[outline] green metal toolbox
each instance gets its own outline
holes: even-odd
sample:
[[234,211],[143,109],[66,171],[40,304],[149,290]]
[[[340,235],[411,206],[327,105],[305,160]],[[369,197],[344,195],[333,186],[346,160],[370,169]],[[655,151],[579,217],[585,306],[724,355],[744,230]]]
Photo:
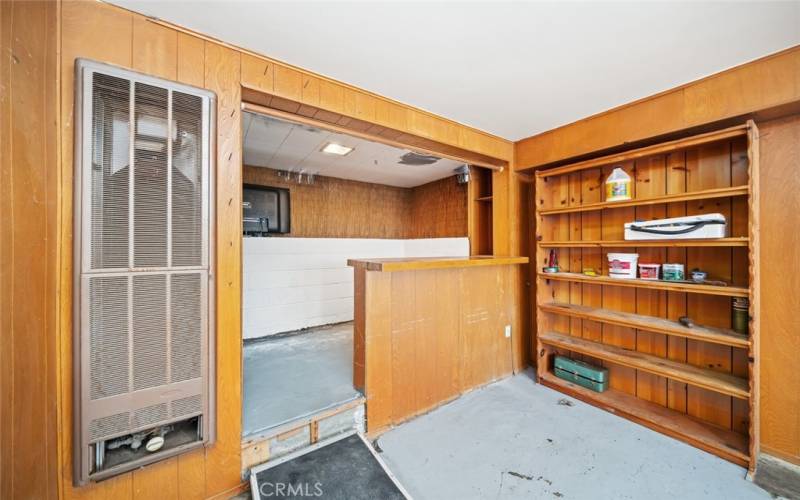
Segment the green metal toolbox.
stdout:
[[604,392],[608,387],[608,369],[597,367],[579,360],[576,360],[562,356],[556,356],[554,362],[554,371],[556,376],[565,380],[572,382],[596,392]]

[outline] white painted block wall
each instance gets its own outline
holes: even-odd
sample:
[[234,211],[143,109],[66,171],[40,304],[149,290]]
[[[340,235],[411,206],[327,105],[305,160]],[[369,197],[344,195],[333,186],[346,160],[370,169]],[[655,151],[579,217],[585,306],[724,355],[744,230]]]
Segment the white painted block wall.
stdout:
[[243,337],[248,339],[315,326],[354,320],[353,269],[346,265],[349,258],[372,258],[462,256],[469,255],[468,238],[402,239],[277,238],[247,238],[243,238]]

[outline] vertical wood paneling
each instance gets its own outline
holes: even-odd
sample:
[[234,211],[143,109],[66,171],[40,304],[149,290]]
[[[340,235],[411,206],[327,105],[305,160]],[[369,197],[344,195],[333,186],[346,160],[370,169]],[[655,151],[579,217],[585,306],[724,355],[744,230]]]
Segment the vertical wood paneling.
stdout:
[[195,451],[181,455],[177,457],[178,466],[176,483],[177,487],[177,498],[180,500],[198,500],[206,498],[205,478],[206,470],[206,450],[195,450]]
[[301,101],[302,95],[302,88],[301,73],[296,70],[280,64],[274,64],[274,94],[281,97],[295,101]]
[[393,413],[394,385],[392,363],[393,359],[392,332],[392,274],[377,272],[365,272],[363,276],[365,281],[364,290],[364,323],[366,354],[366,384],[367,414],[366,421],[367,429],[371,432],[385,428],[393,422]]
[[[616,208],[602,212],[601,218],[602,222],[601,231],[602,239],[609,240],[624,240],[624,223],[635,219],[635,208],[630,208]],[[636,311],[636,289],[612,286],[604,286],[602,292],[602,307],[607,309],[618,310],[632,313]],[[632,350],[636,350],[636,330],[629,328],[606,324],[602,324],[602,337],[603,343],[620,346]],[[609,373],[609,386],[630,394],[636,394],[636,370],[629,368],[606,363]],[[604,275],[608,275],[608,253],[629,253],[630,249],[621,248],[617,249],[609,248],[602,251],[602,269]],[[634,166],[631,161],[620,166],[631,176],[631,180],[635,178]],[[607,179],[614,167],[610,166],[603,169],[603,179]],[[636,183],[632,182],[632,196],[636,196]]]
[[171,458],[132,472],[133,488],[133,497],[139,500],[160,500],[166,498],[178,498],[179,479],[178,474],[178,461],[177,457]]
[[203,87],[205,75],[205,42],[199,38],[188,35],[184,33],[178,33],[178,38],[177,45],[178,49],[177,72],[177,81],[182,83],[199,87]]
[[762,195],[760,199],[761,269],[766,271],[761,274],[761,319],[760,410],[761,448],[766,452],[800,465],[800,394],[787,388],[800,388],[800,371],[786,368],[794,366],[800,349],[800,317],[797,313],[797,291],[800,287],[800,273],[787,271],[800,269],[800,232],[786,229],[800,223],[800,161],[800,114],[788,118],[760,124],[760,179]]
[[316,176],[314,185],[299,184],[278,176],[277,170],[261,167],[245,166],[243,176],[244,183],[289,189],[292,202],[291,231],[288,236],[297,237],[434,238],[468,236],[467,226],[466,185],[458,185],[454,178],[449,177],[412,188],[403,188],[321,176]]
[[[730,153],[730,144],[726,142],[687,151],[687,191],[731,186]],[[725,428],[731,428],[731,397],[689,386],[687,405],[689,414],[714,423]],[[731,298],[696,294],[690,294],[687,299],[687,314],[699,323],[724,328],[730,328]],[[708,272],[710,279],[719,279],[731,282],[731,250],[727,248],[687,248],[687,271],[698,268]],[[731,372],[731,347],[689,340],[687,344],[687,359],[689,363],[725,372]],[[687,203],[688,214],[721,213],[730,221],[731,201],[727,198],[714,200],[705,200]]]
[[446,269],[411,270],[398,272],[360,271],[357,265],[354,279],[364,281],[364,293],[356,296],[356,332],[365,331],[367,420],[368,432],[375,432],[426,411],[464,392],[511,374],[512,370],[511,340],[504,337],[504,326],[516,322],[514,309],[517,299],[517,288],[510,285],[510,273],[518,266],[500,266]]
[[175,31],[138,16],[133,16],[133,58],[132,65],[135,70],[151,75],[171,80],[177,80],[178,61],[177,57],[178,49],[178,35]]
[[[666,157],[660,155],[635,162],[635,190],[638,197],[652,197],[665,195],[667,191],[667,182]],[[638,370],[636,393],[638,397],[666,406],[667,401],[667,379]],[[636,292],[636,313],[658,317],[667,317],[667,291],[639,289]],[[667,335],[639,330],[636,334],[636,350],[663,357],[667,356]],[[635,207],[635,220],[649,220],[666,218],[666,205],[651,205]],[[638,248],[639,263],[666,263],[667,251],[663,248]]]
[[241,59],[241,81],[242,85],[269,93],[273,93],[274,85],[275,64],[273,62],[261,59],[248,54],[242,54]]
[[235,487],[240,482],[242,345],[241,332],[241,202],[242,171],[241,164],[240,53],[206,41],[205,60],[205,86],[217,95],[216,234],[216,309],[217,339],[216,343],[217,367],[216,371],[217,409],[217,442],[207,454],[206,473],[206,495]]
[[34,2],[20,2],[0,5],[0,88],[0,203],[3,213],[0,229],[0,363],[0,396],[3,402],[0,419],[0,496],[7,498],[56,498],[58,477],[56,335],[57,270],[55,265],[57,254],[58,183],[57,76],[57,5]]
[[[682,151],[666,155],[667,194],[674,194],[686,192],[686,153]],[[686,412],[687,396],[687,384],[669,379],[667,388],[668,392],[667,406],[681,412]],[[668,292],[667,299],[667,319],[675,320],[687,314],[687,293]],[[687,339],[669,335],[667,348],[668,352],[668,358],[680,362],[687,362]],[[686,258],[687,252],[685,248],[668,248],[666,262],[683,264],[686,268]],[[667,204],[667,218],[686,216],[686,202]]]
[[320,83],[319,79],[310,75],[304,74],[302,77],[302,83],[301,102],[314,106],[319,106],[320,102]]

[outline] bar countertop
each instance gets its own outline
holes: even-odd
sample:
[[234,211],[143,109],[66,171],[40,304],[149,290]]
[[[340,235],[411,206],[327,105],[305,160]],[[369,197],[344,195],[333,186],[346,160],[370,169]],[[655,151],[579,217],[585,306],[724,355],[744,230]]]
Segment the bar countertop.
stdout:
[[378,271],[387,272],[417,270],[491,266],[525,264],[529,262],[529,258],[521,256],[470,256],[468,257],[435,257],[401,258],[363,259],[348,259],[347,264],[352,267],[362,267],[369,271]]

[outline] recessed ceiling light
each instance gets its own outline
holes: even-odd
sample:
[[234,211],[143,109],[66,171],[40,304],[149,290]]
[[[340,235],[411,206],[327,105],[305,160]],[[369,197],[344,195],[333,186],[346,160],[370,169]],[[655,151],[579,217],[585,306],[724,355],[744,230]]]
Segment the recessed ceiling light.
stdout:
[[328,143],[320,150],[325,153],[337,155],[342,156],[346,155],[353,151],[354,148],[348,147],[333,143]]

